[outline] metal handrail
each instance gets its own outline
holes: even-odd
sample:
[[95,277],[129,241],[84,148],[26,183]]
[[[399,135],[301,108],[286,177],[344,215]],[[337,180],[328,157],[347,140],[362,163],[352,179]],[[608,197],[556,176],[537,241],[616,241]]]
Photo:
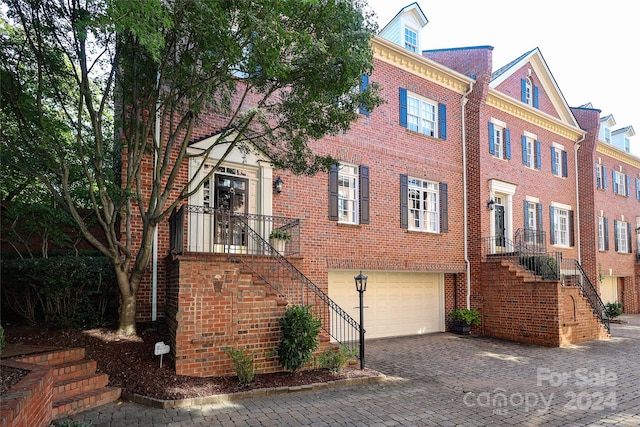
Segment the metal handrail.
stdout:
[[541,277],[545,280],[560,280],[560,274],[559,268],[562,257],[561,252],[547,252],[542,247],[537,244],[527,244],[524,242],[516,242],[502,236],[495,236],[493,237],[483,238],[484,244],[484,259],[486,260],[488,256],[495,258],[509,259],[522,265],[534,274]]
[[599,318],[606,330],[610,333],[610,317],[604,304],[597,291],[593,285],[577,260],[573,259],[564,259],[562,267],[562,279],[565,284],[574,284],[578,286],[582,294],[589,302],[595,315]]
[[[270,253],[271,256],[253,256],[237,254],[227,254],[230,260],[239,262],[256,276],[262,280],[293,304],[310,306],[317,317],[321,319],[321,328],[338,343],[347,347],[355,354],[358,350],[361,325],[357,322],[316,285],[275,249],[257,232],[245,223],[247,234],[254,247],[262,248],[262,253]],[[243,221],[239,216],[236,220]]]

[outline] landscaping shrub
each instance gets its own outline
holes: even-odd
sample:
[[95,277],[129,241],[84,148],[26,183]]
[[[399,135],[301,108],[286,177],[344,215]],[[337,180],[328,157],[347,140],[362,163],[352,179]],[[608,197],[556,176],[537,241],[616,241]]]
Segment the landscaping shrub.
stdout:
[[0,264],[3,298],[12,311],[32,324],[43,322],[54,322],[63,327],[89,327],[103,324],[109,302],[113,300],[118,292],[113,265],[104,257],[80,256],[59,256],[61,257],[16,259],[3,260]]
[[5,341],[4,330],[1,324],[0,326],[0,357],[2,354],[6,343]]
[[327,369],[336,374],[340,373],[346,367],[348,363],[356,357],[356,349],[350,349],[342,344],[338,349],[330,348],[321,353],[318,358],[319,366],[323,369]]
[[240,386],[245,386],[250,384],[254,380],[255,374],[254,357],[255,353],[254,351],[236,348],[227,348],[226,352],[235,363],[236,368],[236,372]]
[[286,310],[284,316],[280,319],[280,323],[282,334],[282,340],[279,347],[278,353],[280,364],[286,369],[294,372],[306,364],[311,359],[313,352],[318,348],[318,336],[321,324],[320,319],[315,318],[311,310],[311,306],[289,306]]
[[612,319],[619,316],[619,315],[623,314],[623,308],[622,303],[618,302],[615,302],[611,303],[607,303],[606,306],[606,312],[609,318]]

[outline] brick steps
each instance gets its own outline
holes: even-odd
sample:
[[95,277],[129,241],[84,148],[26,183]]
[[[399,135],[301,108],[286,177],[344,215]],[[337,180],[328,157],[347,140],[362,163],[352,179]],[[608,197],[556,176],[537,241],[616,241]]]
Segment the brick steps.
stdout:
[[56,419],[112,402],[120,398],[121,388],[108,387],[108,375],[96,373],[97,361],[85,359],[85,351],[82,347],[75,349],[62,349],[49,352],[26,356],[17,360],[21,362],[43,366],[50,368],[53,380],[53,386],[51,391],[52,399],[52,419]]

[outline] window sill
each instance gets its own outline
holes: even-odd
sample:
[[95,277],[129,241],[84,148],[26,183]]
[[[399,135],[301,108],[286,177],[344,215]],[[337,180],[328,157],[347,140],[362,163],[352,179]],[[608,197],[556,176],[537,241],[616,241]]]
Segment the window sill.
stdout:
[[432,231],[416,229],[407,229],[407,232],[410,233],[418,233],[429,234],[438,235],[443,234],[439,231]]
[[338,227],[355,228],[361,228],[361,224],[351,223],[346,223],[338,222],[337,225]]

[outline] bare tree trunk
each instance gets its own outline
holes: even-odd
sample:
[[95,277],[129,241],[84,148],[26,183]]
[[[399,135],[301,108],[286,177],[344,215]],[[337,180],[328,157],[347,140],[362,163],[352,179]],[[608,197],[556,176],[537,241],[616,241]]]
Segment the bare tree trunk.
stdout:
[[127,295],[122,295],[121,307],[120,308],[119,326],[117,332],[118,335],[132,336],[136,334],[136,294],[130,293]]

